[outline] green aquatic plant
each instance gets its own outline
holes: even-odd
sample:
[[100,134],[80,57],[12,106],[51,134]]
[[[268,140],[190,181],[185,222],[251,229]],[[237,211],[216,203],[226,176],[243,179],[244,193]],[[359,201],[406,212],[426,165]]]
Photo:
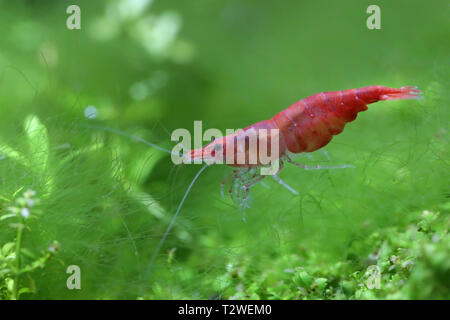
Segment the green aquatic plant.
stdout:
[[248,259],[239,255],[228,262],[224,273],[215,280],[214,287],[221,298],[228,299],[448,299],[450,287],[450,264],[447,256],[450,251],[450,237],[448,233],[450,205],[446,204],[440,207],[441,212],[425,210],[411,214],[409,223],[402,227],[383,228],[363,238],[355,240],[349,248],[346,257],[336,261],[330,260],[327,254],[312,252],[303,247],[296,253],[270,260]]
[[30,189],[26,190],[21,196],[16,196],[24,188],[21,188],[12,195],[11,199],[4,196],[0,196],[2,211],[10,212],[0,216],[0,223],[5,224],[16,232],[14,241],[4,243],[0,245],[0,299],[19,299],[22,294],[35,292],[35,286],[34,281],[30,274],[38,268],[45,268],[47,261],[53,257],[60,247],[59,243],[55,241],[48,246],[47,250],[43,250],[39,253],[33,252],[33,249],[26,248],[23,244],[23,239],[27,231],[31,231],[27,221],[39,218],[39,198],[36,197],[36,192]]

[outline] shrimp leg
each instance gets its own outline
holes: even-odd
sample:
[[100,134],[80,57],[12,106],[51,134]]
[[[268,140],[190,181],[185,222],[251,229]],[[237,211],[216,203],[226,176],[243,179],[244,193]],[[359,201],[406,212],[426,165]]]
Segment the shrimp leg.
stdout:
[[236,170],[232,170],[234,171],[228,175],[227,176],[221,183],[220,188],[220,190],[222,198],[224,197],[224,190],[225,186],[230,179],[232,177],[233,177]]
[[254,173],[252,177],[243,185],[239,188],[242,190],[242,202],[241,206],[248,207],[248,206],[246,203],[248,199],[249,189],[253,186],[261,181],[265,178],[265,175],[259,175],[256,173]]
[[273,175],[272,178],[285,188],[295,195],[299,195],[299,192],[297,191],[286,183],[277,175]]
[[286,156],[286,159],[289,163],[302,168],[305,170],[318,170],[335,169],[354,168],[356,167],[353,165],[340,165],[330,166],[316,165],[308,166],[304,164],[298,163],[292,160],[290,157]]
[[[242,185],[241,181],[245,175],[249,172],[249,168],[242,168],[244,169],[239,169],[233,170],[232,175],[231,173],[232,179],[231,184],[228,193],[234,204],[238,205],[239,207],[239,190],[241,185]],[[228,176],[226,180],[230,179],[229,178]],[[237,196],[238,200],[235,200]]]
[[298,191],[297,191],[282,180],[278,175],[281,170],[282,170],[283,166],[283,162],[281,161],[278,163],[280,164],[279,168],[275,174],[271,176],[273,177],[272,178],[285,188],[295,195],[297,195],[299,194]]

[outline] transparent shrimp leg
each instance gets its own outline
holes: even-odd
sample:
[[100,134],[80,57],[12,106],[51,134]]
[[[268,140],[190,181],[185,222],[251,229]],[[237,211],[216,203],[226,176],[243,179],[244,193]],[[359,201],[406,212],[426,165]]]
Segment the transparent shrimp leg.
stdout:
[[288,190],[293,194],[295,195],[299,195],[299,192],[297,191],[286,183],[277,175],[272,175],[273,179],[279,183],[281,185]]
[[220,189],[221,194],[222,198],[225,196],[224,191],[225,186],[230,179],[231,178],[232,178],[234,174],[234,170],[233,172],[226,176],[226,178],[221,182]]
[[327,160],[327,161],[331,161],[330,155],[329,154],[327,150],[322,150],[322,152]]
[[283,166],[283,162],[281,160],[279,163],[279,167],[277,171],[273,176],[272,174],[272,178],[281,185],[295,195],[296,195],[300,194],[293,188],[283,181],[278,175],[281,170],[282,170]]
[[233,203],[237,206],[239,206],[239,189],[242,184],[241,180],[249,170],[246,168],[242,169],[238,169],[234,170],[233,171],[231,175],[232,179],[230,187],[228,191],[228,193]]
[[238,181],[235,185],[235,190],[239,202],[238,207],[239,207],[239,211],[243,212],[242,220],[246,223],[246,208],[250,208],[249,201],[249,191],[251,187],[261,181],[266,176],[258,175],[256,167],[248,170],[245,175],[241,175]]
[[316,170],[335,169],[354,168],[356,167],[352,165],[337,165],[331,166],[317,165],[313,165],[309,166],[304,164],[298,163],[294,161],[289,157],[286,157],[286,159],[289,163],[302,168],[305,170]]
[[246,202],[248,193],[246,191],[246,185],[251,183],[257,176],[256,171],[254,168],[249,168],[244,170],[242,174],[238,177],[234,186],[234,191],[238,201],[239,201],[238,204],[239,208],[245,207],[249,207],[248,206]]
[[261,181],[265,176],[258,175],[257,168],[241,168],[233,170],[231,174],[224,179],[221,184],[221,189],[224,195],[224,188],[230,179],[231,180],[230,187],[228,193],[233,203],[238,207],[240,211],[243,211],[243,221],[246,222],[246,209],[250,207],[249,204],[249,189],[254,185]]
[[264,179],[266,177],[263,175],[258,175],[255,168],[250,170],[253,171],[253,175],[246,181],[244,183],[240,188],[242,191],[242,201],[241,206],[248,208],[249,208],[248,201],[249,192],[250,188]]

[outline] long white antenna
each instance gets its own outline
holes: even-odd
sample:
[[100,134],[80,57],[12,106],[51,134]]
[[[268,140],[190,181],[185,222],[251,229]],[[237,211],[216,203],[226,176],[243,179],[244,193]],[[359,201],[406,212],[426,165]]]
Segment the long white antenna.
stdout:
[[210,165],[206,164],[197,172],[197,173],[190,184],[181,201],[172,219],[163,236],[159,242],[157,247],[152,256],[146,272],[145,278],[148,278],[149,275],[153,266],[154,261],[167,237],[174,224],[179,213],[189,193],[195,182],[203,171]]
[[88,127],[98,129],[115,133],[129,138],[142,143],[159,150],[172,155],[172,151],[169,150],[161,147],[148,141],[144,139],[127,133],[119,130],[107,127],[100,126],[94,125],[88,125]]
[[[145,279],[149,277],[154,262],[164,243],[175,222],[186,199],[195,182],[203,171],[210,165],[205,164],[197,173],[190,184],[181,201],[172,219],[163,236],[159,242],[155,251],[152,256],[145,275]],[[129,138],[142,143],[149,146],[166,153],[172,154],[172,151],[168,150],[150,142],[144,139],[113,128],[106,127],[94,125],[88,125],[88,127],[98,129],[115,133]]]

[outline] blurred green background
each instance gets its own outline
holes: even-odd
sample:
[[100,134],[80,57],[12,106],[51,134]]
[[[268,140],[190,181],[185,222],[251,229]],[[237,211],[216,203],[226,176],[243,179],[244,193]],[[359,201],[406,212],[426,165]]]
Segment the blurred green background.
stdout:
[[[448,224],[449,199],[448,108],[450,29],[448,1],[284,1],[152,0],[74,1],[81,9],[81,30],[67,30],[67,8],[73,1],[29,1],[0,1],[0,190],[2,215],[23,190],[34,189],[40,201],[26,223],[22,245],[35,254],[43,253],[55,239],[61,248],[45,265],[21,276],[19,286],[31,289],[20,298],[37,299],[181,299],[246,298],[258,299],[449,298],[450,278]],[[425,92],[423,100],[379,102],[363,113],[323,150],[301,159],[308,164],[352,164],[355,169],[310,171],[287,165],[280,176],[301,194],[295,197],[270,178],[251,189],[252,205],[244,214],[229,199],[220,197],[219,185],[232,168],[217,165],[207,169],[194,186],[149,275],[149,261],[187,187],[200,166],[173,166],[170,156],[124,136],[95,128],[91,125],[118,129],[169,149],[175,145],[169,135],[177,128],[193,129],[193,120],[203,120],[203,128],[241,128],[263,119],[267,119],[294,102],[318,92],[356,88],[376,84],[393,87],[417,85]],[[367,7],[376,3],[381,9],[381,30],[370,30],[366,27]],[[378,265],[381,270],[381,290],[371,290],[365,286],[368,265]],[[81,290],[67,290],[68,265],[81,266]],[[15,228],[6,220],[0,222],[0,244],[17,241]],[[0,274],[2,298],[9,298],[7,270]],[[94,120],[83,114],[89,105],[99,112]],[[33,262],[31,254],[22,263]]]

